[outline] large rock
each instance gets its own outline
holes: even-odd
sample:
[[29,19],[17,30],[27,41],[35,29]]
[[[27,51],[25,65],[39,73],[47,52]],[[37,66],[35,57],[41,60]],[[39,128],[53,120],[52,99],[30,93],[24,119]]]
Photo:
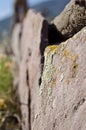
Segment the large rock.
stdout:
[[[85,69],[86,71],[85,63],[86,55],[85,57],[86,50],[85,46],[86,38],[85,39],[86,33],[86,28],[84,29],[72,38],[58,46],[51,46],[46,48],[48,45],[49,39],[48,35],[49,27],[47,21],[38,13],[33,12],[35,11],[29,10],[23,24],[19,24],[15,26],[13,34],[13,48],[15,59],[18,65],[18,75],[17,80],[19,100],[20,104],[22,119],[22,126],[23,130],[59,130],[83,130],[86,128],[85,125],[85,114],[83,116],[83,112],[85,113],[85,99],[86,101],[85,95],[86,97],[85,88],[85,76],[86,78]],[[44,57],[44,53],[45,47],[46,49],[45,54],[45,60]],[[68,35],[70,38],[70,31]],[[51,33],[52,35],[52,31],[51,29]],[[83,20],[84,22],[84,17]],[[41,77],[42,74],[42,79]]]
[[78,32],[85,26],[86,26],[86,2],[85,0],[79,1],[81,0],[76,0],[76,3],[75,0],[71,0],[59,16],[56,17],[51,23],[56,25],[57,29],[62,33],[65,39],[67,39],[71,37]]
[[72,38],[58,46],[56,45],[47,47],[44,54],[45,56],[45,60],[42,78],[42,82],[40,86],[40,110],[36,117],[34,121],[33,130],[86,130],[86,28],[84,28],[77,34]]
[[[48,24],[46,20],[38,13],[33,12],[35,11],[29,10],[23,24],[23,28],[22,32],[20,52],[20,64],[19,69],[20,67],[19,74],[19,87],[18,89],[20,102],[21,104],[21,109],[23,122],[22,124],[23,130],[27,130],[31,129],[32,125],[33,125],[34,119],[36,114],[39,109],[38,104],[39,106],[39,85],[41,81],[41,76],[43,65],[44,59],[43,55],[45,47],[48,45]],[[29,121],[29,125],[28,123]]]

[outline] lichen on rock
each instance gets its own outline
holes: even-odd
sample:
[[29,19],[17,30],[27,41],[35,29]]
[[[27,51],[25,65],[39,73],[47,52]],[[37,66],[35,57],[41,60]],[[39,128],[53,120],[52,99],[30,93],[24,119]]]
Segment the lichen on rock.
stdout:
[[[50,85],[48,84],[52,82],[52,86],[54,84],[56,80],[54,76],[54,75],[56,72],[56,68],[53,64],[53,56],[56,54],[59,47],[60,46],[54,45],[52,46],[48,46],[45,50],[44,56],[45,58],[44,69],[42,77],[42,82],[40,87],[40,91],[41,95],[43,91],[45,85]],[[51,93],[51,89],[47,87],[48,93],[49,96]]]

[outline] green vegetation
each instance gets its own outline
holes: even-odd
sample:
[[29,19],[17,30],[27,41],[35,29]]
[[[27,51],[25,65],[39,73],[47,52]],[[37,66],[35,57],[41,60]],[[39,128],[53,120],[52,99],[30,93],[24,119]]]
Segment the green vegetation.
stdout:
[[16,97],[15,92],[15,90],[13,88],[13,75],[12,73],[14,64],[9,57],[4,55],[0,55],[0,110],[5,108],[11,113],[15,113],[19,111],[17,109],[18,107],[15,100],[16,100],[15,97]]
[[[3,129],[1,128],[6,127],[7,130],[6,122],[7,124],[6,120],[7,116],[9,119],[11,114],[11,118],[14,119],[14,115],[16,114],[18,118],[20,114],[19,106],[16,102],[15,95],[15,91],[13,89],[13,75],[12,73],[14,64],[8,56],[4,55],[1,55],[0,53],[0,129]],[[10,124],[12,123],[8,124],[10,125],[10,128],[11,128],[11,126]],[[15,124],[13,127],[15,128]],[[5,122],[5,124],[3,123]],[[10,130],[12,130],[10,129],[8,129]],[[3,121],[4,119],[4,122]]]
[[12,66],[13,63],[11,61],[9,57],[2,55],[0,55],[0,97],[5,95],[9,94],[9,93],[12,89],[13,79],[11,70]]

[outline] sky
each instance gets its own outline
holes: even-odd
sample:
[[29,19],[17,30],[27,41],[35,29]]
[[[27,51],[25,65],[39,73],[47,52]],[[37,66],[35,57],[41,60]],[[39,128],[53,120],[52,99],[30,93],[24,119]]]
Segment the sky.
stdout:
[[[13,13],[13,6],[14,0],[0,0],[0,20],[1,20],[12,15]],[[30,5],[31,5],[31,6],[39,3],[45,1],[50,1],[48,0],[28,0]]]

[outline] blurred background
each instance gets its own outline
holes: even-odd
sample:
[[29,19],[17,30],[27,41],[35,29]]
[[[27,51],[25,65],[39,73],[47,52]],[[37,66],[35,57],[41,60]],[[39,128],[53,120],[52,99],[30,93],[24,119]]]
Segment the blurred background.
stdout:
[[[31,8],[35,9],[37,11],[42,13],[48,20],[49,21],[51,20],[56,16],[63,10],[65,6],[70,0],[63,0],[65,1],[61,0],[27,0],[28,6]],[[1,43],[4,37],[5,37],[5,38],[10,36],[12,24],[13,24],[13,20],[14,8],[14,4],[15,0],[2,0],[4,1],[0,1],[0,43]]]

